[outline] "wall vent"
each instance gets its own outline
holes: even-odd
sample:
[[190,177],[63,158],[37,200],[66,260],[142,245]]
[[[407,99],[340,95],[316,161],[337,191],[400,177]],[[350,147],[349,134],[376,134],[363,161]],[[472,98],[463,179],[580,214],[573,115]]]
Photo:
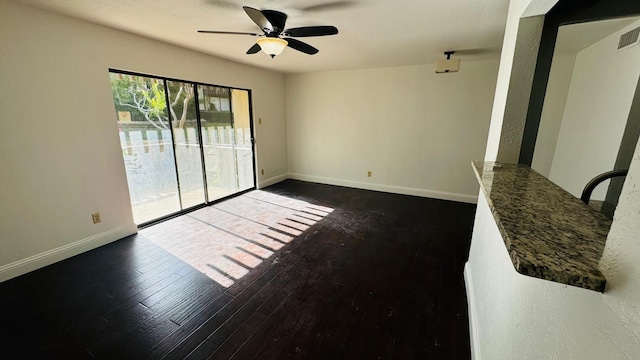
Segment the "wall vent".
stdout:
[[638,45],[640,37],[640,27],[637,28],[626,33],[621,35],[619,41],[618,48],[616,49],[621,50],[631,47],[635,45]]

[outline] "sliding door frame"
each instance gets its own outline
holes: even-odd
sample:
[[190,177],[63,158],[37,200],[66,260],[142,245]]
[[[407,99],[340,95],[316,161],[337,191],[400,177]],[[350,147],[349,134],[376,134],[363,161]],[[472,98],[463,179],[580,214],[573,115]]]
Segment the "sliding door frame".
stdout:
[[[180,182],[180,178],[178,168],[178,164],[176,144],[173,131],[170,111],[169,110],[169,106],[167,106],[166,114],[168,121],[169,131],[173,153],[174,166],[177,186],[178,190],[178,199],[181,212],[184,208],[182,198],[182,191]],[[170,101],[168,89],[168,83],[166,79],[162,79],[165,91],[165,98],[166,104],[170,104]]]
[[[151,78],[155,78],[163,82],[165,89],[165,100],[167,103],[167,113],[171,136],[172,145],[174,152],[174,163],[179,194],[180,206],[181,210],[137,225],[141,229],[169,219],[177,217],[185,214],[217,203],[253,190],[257,188],[257,172],[253,108],[253,94],[251,89],[212,84],[157,75],[130,71],[114,68],[108,68],[109,74],[113,73],[125,75]],[[250,138],[252,157],[253,179],[253,187],[210,201],[208,196],[204,148],[197,88],[199,85],[204,86],[210,86],[229,89],[229,93],[230,113],[232,125],[235,125],[233,110],[231,90],[236,90],[247,91],[249,101],[248,106],[249,116]],[[182,205],[180,182],[178,177],[177,158],[175,154],[175,144],[173,133],[171,118],[168,107],[170,103],[168,91],[168,81],[188,83],[194,87],[194,95],[195,109],[197,117],[197,134],[199,143],[203,174],[203,179],[205,198],[204,203],[200,204],[184,209]],[[233,150],[234,162],[234,166],[236,170],[236,182],[238,185],[238,173],[237,154]],[[233,149],[235,148],[236,134],[234,129]]]

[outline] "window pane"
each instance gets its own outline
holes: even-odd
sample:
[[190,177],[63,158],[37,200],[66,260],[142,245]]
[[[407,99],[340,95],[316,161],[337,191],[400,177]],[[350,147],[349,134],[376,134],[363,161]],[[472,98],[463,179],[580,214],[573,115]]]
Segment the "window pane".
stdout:
[[135,223],[140,224],[180,210],[175,164],[170,128],[166,114],[166,101],[163,81],[153,78],[110,73],[114,103],[116,108],[120,139],[127,177]]
[[231,91],[233,118],[234,121],[236,146],[235,146],[238,180],[239,192],[254,187],[254,176],[253,161],[252,138],[250,122],[249,91],[244,90],[232,89]]
[[197,117],[195,105],[194,85],[189,83],[167,81],[167,85],[169,97],[173,136],[174,136],[175,152],[182,205],[183,209],[201,204],[205,202],[201,152],[197,129]]
[[238,188],[234,155],[234,135],[231,119],[229,89],[221,87],[198,85],[198,93],[201,122],[208,193],[210,202],[232,194],[236,192]]

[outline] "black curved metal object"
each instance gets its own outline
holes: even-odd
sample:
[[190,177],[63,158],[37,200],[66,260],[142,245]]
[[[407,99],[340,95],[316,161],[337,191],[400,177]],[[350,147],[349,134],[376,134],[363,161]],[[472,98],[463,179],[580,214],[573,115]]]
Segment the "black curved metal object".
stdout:
[[256,43],[245,53],[248,54],[253,54],[258,53],[261,49],[260,45]]
[[620,170],[614,170],[603,173],[595,177],[587,183],[583,191],[581,196],[581,200],[586,204],[588,204],[591,197],[593,191],[598,185],[604,181],[614,177],[626,176],[628,173],[628,169],[624,169]]
[[288,43],[288,47],[304,53],[307,54],[312,55],[318,53],[318,49],[308,44],[296,39],[292,38],[285,38],[285,39]]
[[333,35],[338,34],[338,29],[333,26],[307,26],[305,27],[300,27],[288,29],[284,31],[283,35],[293,37],[311,37]]
[[276,36],[281,34],[285,27],[287,16],[286,14],[279,11],[273,10],[259,10],[268,21],[272,27],[271,31],[265,31],[266,35],[272,34]]

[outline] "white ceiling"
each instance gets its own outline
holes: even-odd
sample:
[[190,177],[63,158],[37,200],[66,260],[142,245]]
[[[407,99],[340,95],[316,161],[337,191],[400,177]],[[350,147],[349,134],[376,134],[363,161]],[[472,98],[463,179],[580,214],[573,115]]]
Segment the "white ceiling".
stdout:
[[[222,58],[284,73],[290,73],[427,64],[444,57],[443,52],[447,50],[458,50],[455,56],[464,61],[498,57],[502,43],[509,0],[350,0],[346,1],[328,0],[112,0],[12,0],[20,3],[44,9],[210,54]],[[260,31],[242,9],[243,5],[261,9],[279,10],[288,14],[287,28],[316,25],[335,25],[339,30],[339,35],[300,39],[321,50],[318,54],[310,56],[288,48],[273,60],[262,52],[246,56],[245,51],[255,43],[256,37],[236,35],[200,34],[197,30],[212,30],[254,32]]]

